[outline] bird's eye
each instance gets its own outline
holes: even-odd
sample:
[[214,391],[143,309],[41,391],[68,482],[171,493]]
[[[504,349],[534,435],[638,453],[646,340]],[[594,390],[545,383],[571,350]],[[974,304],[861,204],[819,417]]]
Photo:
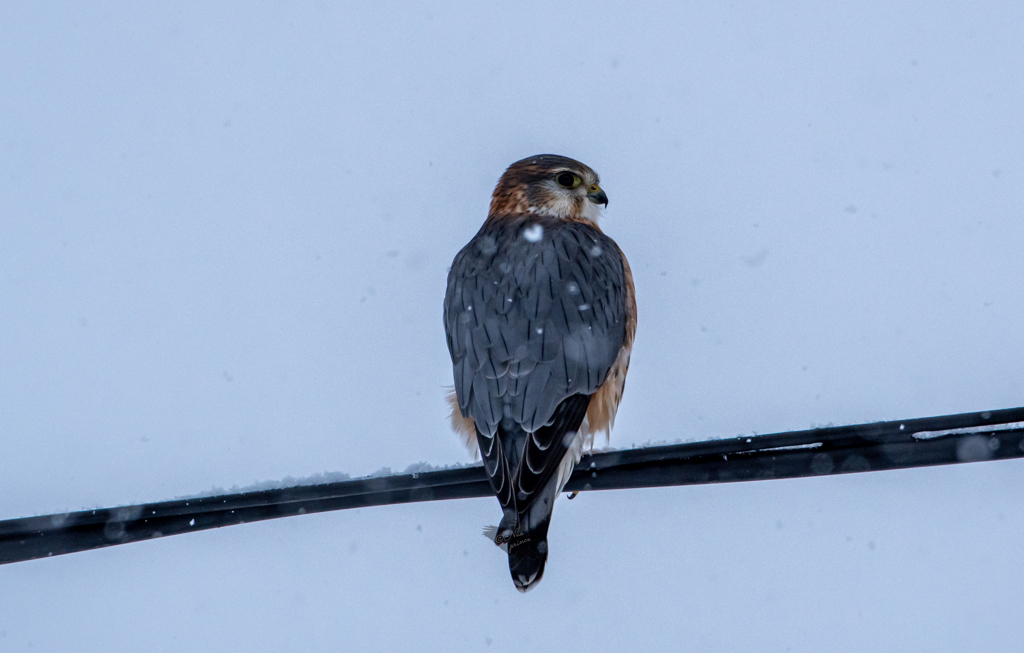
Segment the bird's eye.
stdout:
[[582,182],[581,178],[578,176],[568,172],[564,172],[559,174],[556,178],[558,184],[566,188],[577,188]]

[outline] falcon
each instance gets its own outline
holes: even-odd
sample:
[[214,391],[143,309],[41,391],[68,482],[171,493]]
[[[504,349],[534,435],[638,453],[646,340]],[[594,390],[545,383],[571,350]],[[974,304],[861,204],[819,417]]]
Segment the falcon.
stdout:
[[450,396],[453,428],[481,455],[488,479],[504,513],[499,525],[489,530],[496,544],[507,550],[510,572],[516,588],[525,593],[541,580],[548,554],[547,536],[554,502],[581,457],[585,441],[592,447],[595,433],[609,434],[623,392],[636,325],[636,302],[630,266],[616,243],[602,232],[596,223],[609,200],[592,168],[570,158],[545,153],[513,163],[501,177],[493,193],[488,216],[480,230],[455,257],[448,275],[443,318],[454,375],[454,389]]

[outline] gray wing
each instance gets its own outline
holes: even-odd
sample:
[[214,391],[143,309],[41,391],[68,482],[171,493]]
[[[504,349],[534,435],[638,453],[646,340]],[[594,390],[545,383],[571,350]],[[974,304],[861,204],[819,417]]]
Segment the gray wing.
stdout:
[[456,392],[462,414],[473,418],[481,434],[493,436],[500,421],[507,416],[529,434],[552,422],[556,407],[567,397],[577,394],[592,395],[602,384],[621,347],[625,333],[625,277],[621,254],[615,242],[591,226],[535,217],[488,221],[452,262],[444,305],[444,320],[453,366]]

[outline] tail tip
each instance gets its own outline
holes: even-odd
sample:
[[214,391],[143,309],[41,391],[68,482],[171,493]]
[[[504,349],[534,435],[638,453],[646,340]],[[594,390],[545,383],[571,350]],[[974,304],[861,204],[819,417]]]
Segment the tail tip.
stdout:
[[535,587],[542,579],[548,552],[547,540],[539,539],[528,535],[511,538],[508,550],[510,572],[517,590],[524,593]]

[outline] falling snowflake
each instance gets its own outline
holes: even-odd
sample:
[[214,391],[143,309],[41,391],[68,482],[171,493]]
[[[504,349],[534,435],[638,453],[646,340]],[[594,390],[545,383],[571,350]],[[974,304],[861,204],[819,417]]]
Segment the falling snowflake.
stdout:
[[544,230],[542,226],[538,224],[532,224],[525,229],[522,233],[523,237],[529,242],[534,243],[539,242],[543,237]]

